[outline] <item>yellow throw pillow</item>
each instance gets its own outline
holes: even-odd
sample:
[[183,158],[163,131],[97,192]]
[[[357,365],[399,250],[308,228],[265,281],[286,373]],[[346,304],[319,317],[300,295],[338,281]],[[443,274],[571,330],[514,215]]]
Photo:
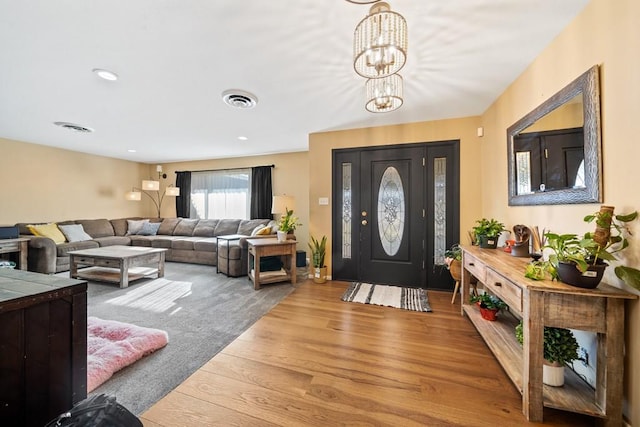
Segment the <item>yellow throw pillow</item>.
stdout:
[[256,235],[267,235],[271,234],[271,226],[266,226],[261,229],[257,231]]
[[56,223],[48,223],[50,224],[34,225],[28,225],[27,227],[35,236],[46,237],[51,238],[56,244],[63,243],[67,240],[58,227]]

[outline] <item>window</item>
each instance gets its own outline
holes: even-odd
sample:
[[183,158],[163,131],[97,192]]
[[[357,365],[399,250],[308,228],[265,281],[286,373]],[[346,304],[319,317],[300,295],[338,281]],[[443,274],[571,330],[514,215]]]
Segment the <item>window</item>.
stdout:
[[219,219],[230,218],[249,219],[250,215],[251,180],[251,169],[233,169],[229,170],[198,172],[192,172],[191,183],[191,206],[190,217],[204,219]]

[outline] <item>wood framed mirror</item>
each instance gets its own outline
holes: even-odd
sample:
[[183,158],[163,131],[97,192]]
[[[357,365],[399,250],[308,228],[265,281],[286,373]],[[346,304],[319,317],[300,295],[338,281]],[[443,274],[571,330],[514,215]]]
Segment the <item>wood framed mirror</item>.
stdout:
[[509,205],[540,205],[594,203],[602,202],[602,173],[599,74],[599,67],[595,65],[549,99],[507,129],[508,157],[508,187]]

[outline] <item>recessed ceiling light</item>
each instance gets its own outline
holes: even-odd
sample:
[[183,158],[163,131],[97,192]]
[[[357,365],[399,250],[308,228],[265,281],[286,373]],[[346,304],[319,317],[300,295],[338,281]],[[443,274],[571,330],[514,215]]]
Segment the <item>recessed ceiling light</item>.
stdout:
[[128,149],[127,151],[130,153],[135,153],[138,151],[134,149]]
[[65,122],[54,122],[53,124],[60,127],[80,133],[91,133],[95,131],[91,128],[77,124],[73,123]]
[[243,141],[247,141],[248,139],[248,137],[244,136],[238,136],[238,138],[236,139]]
[[96,68],[92,70],[92,71],[100,77],[105,80],[111,81],[115,81],[118,79],[118,75],[115,73],[108,70]]

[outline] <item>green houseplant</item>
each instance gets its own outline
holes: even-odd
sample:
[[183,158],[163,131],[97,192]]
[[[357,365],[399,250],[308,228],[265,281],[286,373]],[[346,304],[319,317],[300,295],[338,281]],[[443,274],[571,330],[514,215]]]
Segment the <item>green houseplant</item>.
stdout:
[[[578,351],[579,346],[577,341],[571,330],[562,328],[548,327],[544,326],[544,331],[543,354],[545,361],[543,368],[543,382],[548,385],[555,386],[562,386],[564,383],[564,365],[570,363],[574,360],[579,360]],[[522,321],[515,327],[515,334],[516,338],[521,345],[523,344],[523,324]]]
[[286,213],[283,215],[281,217],[278,224],[277,237],[279,241],[285,241],[288,234],[294,233],[298,225],[302,225],[298,221],[298,217],[293,215],[293,210],[288,210],[290,209],[286,208]]
[[310,240],[312,241],[308,243],[311,250],[312,256],[312,262],[314,270],[313,279],[314,283],[324,283],[326,280],[326,273],[327,269],[324,263],[326,252],[326,246],[327,238],[326,236],[322,236],[321,240],[318,240],[312,236],[310,236]]
[[452,277],[456,281],[461,281],[462,262],[461,264],[462,256],[462,250],[459,244],[453,244],[449,249],[445,250],[444,255],[444,260],[447,267]]
[[470,297],[470,302],[475,303],[479,305],[482,318],[486,320],[495,321],[497,317],[498,311],[508,308],[507,304],[499,298],[493,295],[487,293],[483,293],[485,294],[474,295]]
[[477,225],[473,227],[473,231],[476,237],[476,240],[481,248],[496,248],[498,239],[501,233],[506,230],[504,224],[494,219],[489,219],[483,218],[480,220],[476,220]]
[[[625,234],[629,232],[627,223],[636,219],[638,215],[635,211],[629,214],[621,215],[614,215],[614,208],[609,206],[602,206],[600,211],[585,217],[584,221],[590,223],[595,221],[596,229],[594,233],[589,232],[580,237],[575,234],[558,234],[549,232],[545,233],[546,243],[545,248],[551,249],[552,253],[548,260],[552,277],[572,285],[587,288],[595,288],[599,283],[608,264],[604,261],[616,261],[618,253],[630,246]],[[634,268],[625,266],[618,266],[615,271],[616,275],[627,284],[640,290],[640,271]]]

